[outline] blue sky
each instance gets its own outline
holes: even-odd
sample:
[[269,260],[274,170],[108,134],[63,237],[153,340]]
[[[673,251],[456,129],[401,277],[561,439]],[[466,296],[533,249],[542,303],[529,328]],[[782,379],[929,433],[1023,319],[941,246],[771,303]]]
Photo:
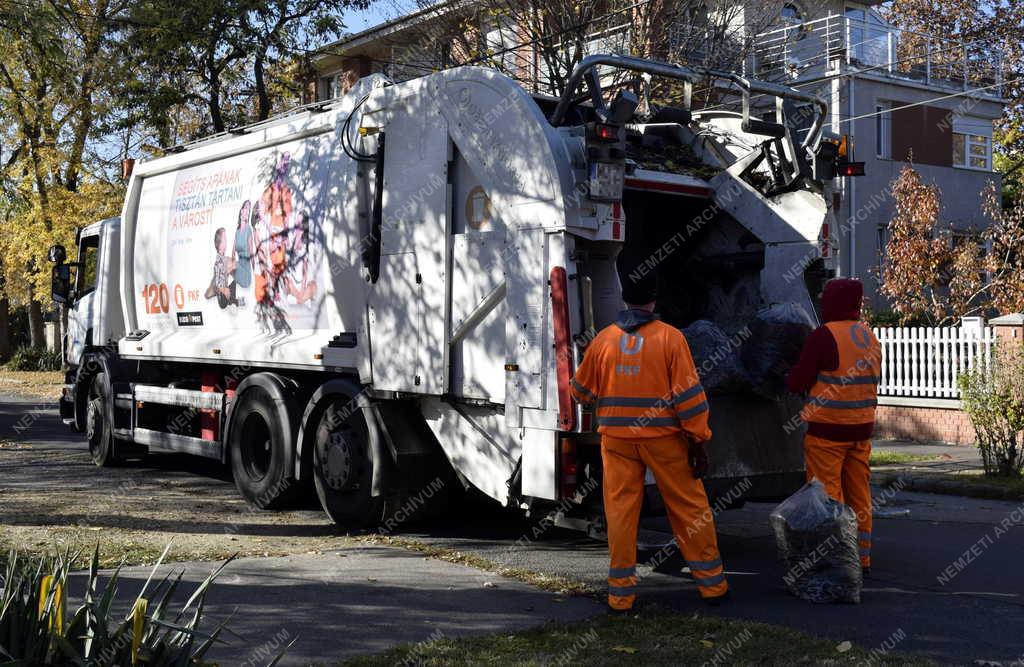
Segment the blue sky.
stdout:
[[372,3],[367,10],[349,10],[343,14],[342,19],[346,26],[346,33],[356,33],[394,18],[402,14],[408,13],[418,8],[415,0],[378,0]]

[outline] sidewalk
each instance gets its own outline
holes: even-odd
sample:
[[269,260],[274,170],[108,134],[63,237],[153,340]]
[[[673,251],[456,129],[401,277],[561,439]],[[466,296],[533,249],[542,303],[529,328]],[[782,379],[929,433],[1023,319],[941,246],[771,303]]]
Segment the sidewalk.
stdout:
[[[231,563],[212,586],[208,597],[203,628],[209,630],[233,614],[223,636],[230,644],[217,646],[207,657],[226,665],[265,665],[292,640],[296,640],[279,665],[331,664],[354,655],[378,653],[401,644],[424,643],[468,634],[507,633],[542,624],[547,620],[574,621],[603,613],[603,605],[589,598],[560,596],[508,578],[391,547],[370,546],[301,556],[241,559]],[[171,571],[186,571],[177,599],[179,606],[218,564],[207,562],[162,565],[155,582]],[[118,600],[124,609],[135,598],[150,573],[151,567],[133,567],[122,570],[118,585]],[[81,599],[84,575],[71,575],[77,586],[71,590],[70,608]]]
[[907,455],[929,457],[929,460],[915,461],[872,466],[873,483],[883,486],[898,485],[905,490],[1003,500],[1024,500],[1024,481],[993,480],[985,478],[980,453],[975,446],[932,444],[924,444],[902,441],[878,440],[872,442],[873,452],[888,451]]

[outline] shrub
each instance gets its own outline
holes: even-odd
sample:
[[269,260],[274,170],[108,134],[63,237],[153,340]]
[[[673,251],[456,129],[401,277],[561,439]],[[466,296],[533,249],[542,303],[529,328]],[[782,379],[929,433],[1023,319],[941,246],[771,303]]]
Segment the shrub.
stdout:
[[225,562],[198,586],[179,611],[173,612],[170,607],[184,572],[167,576],[156,585],[151,587],[162,556],[125,617],[118,617],[111,611],[116,597],[119,569],[111,574],[101,592],[98,587],[99,548],[92,555],[83,601],[73,613],[67,615],[66,590],[71,566],[81,554],[67,551],[52,558],[28,559],[11,552],[0,584],[0,664],[47,666],[82,665],[87,666],[144,664],[148,666],[209,665],[202,658],[218,639],[225,627],[223,623],[207,633],[200,630],[206,595],[213,581],[230,561]]
[[26,346],[22,346],[16,349],[6,364],[7,370],[20,371],[51,371],[60,370],[62,366],[62,357],[60,352]]
[[960,374],[958,380],[963,408],[969,416],[976,433],[978,446],[986,473],[991,474],[1019,476],[1024,472],[1024,452],[1021,441],[1021,433],[1024,429],[1024,350],[1017,344],[996,347],[991,364],[980,364]]

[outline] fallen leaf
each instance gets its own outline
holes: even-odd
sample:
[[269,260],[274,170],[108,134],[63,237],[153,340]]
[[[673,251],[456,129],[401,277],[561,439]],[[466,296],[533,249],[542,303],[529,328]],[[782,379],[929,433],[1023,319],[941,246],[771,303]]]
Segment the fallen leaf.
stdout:
[[700,644],[705,648],[711,648],[715,645],[714,644],[713,642],[705,639],[701,639],[703,640],[700,640]]
[[623,646],[616,646],[611,648],[612,651],[622,653],[631,654],[635,654],[639,650],[633,647]]
[[372,583],[374,583],[378,582],[378,579],[376,578],[368,577],[367,580],[368,581]]
[[839,653],[843,653],[847,652],[852,649],[852,643],[849,641],[844,641],[837,645],[836,649]]

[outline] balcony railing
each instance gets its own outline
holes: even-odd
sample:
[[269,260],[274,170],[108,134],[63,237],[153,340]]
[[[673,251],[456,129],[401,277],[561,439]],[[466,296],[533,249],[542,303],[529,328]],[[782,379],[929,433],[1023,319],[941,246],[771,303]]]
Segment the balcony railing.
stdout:
[[931,86],[963,90],[976,90],[979,95],[1001,98],[1002,53],[989,43],[964,41],[904,30],[878,22],[837,15],[831,15],[821,19],[790,25],[755,35],[751,62],[751,75],[776,81],[805,79],[828,74],[860,72],[917,82]]

